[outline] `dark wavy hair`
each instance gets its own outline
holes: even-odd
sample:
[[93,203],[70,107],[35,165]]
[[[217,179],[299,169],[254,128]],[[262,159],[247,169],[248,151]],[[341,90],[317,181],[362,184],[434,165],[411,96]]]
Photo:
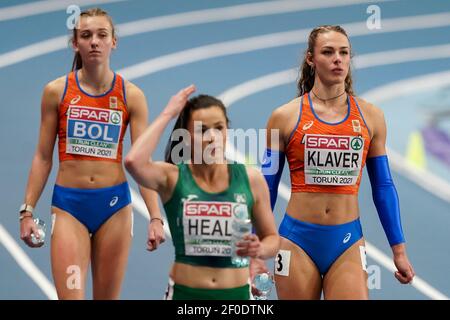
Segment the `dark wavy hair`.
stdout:
[[[226,112],[226,108],[222,101],[212,96],[202,94],[189,99],[186,105],[178,117],[173,128],[167,144],[165,150],[165,160],[166,162],[174,164],[171,155],[174,148],[179,142],[175,140],[172,140],[172,136],[175,130],[180,129],[185,129],[187,130],[192,113],[197,110],[204,109],[212,107],[219,107],[222,111],[225,117],[226,121],[227,127],[229,127],[230,122]],[[186,155],[183,155],[181,150],[180,158],[184,159]]]

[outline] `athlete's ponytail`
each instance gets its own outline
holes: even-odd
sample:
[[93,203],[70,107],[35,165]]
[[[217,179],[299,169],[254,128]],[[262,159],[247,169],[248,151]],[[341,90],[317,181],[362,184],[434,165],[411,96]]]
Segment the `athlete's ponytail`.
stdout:
[[[112,37],[116,38],[114,25],[112,19],[107,12],[102,9],[98,8],[92,8],[81,12],[79,18],[86,17],[103,16],[107,18],[110,24],[112,33]],[[79,52],[75,52],[71,70],[74,71],[82,68],[82,60],[81,56]],[[73,27],[73,33],[71,39],[72,44],[74,44],[77,40],[78,30],[78,26]]]
[[[219,107],[222,111],[225,117],[228,128],[230,122],[227,115],[225,106],[222,101],[214,97],[207,95],[198,95],[188,100],[187,104],[181,112],[177,119],[173,128],[167,144],[165,150],[165,161],[172,164],[178,164],[173,161],[172,156],[172,152],[175,146],[181,142],[174,139],[173,134],[177,129],[183,129],[187,130],[192,113],[196,110],[204,109],[212,107]],[[183,149],[181,149],[179,154],[176,156],[183,160],[188,160],[191,155],[187,155],[183,154]]]
[[79,52],[76,52],[74,56],[74,57],[71,70],[74,71],[78,70],[82,68],[82,61],[81,56]]
[[[315,73],[315,69],[308,64],[307,61],[308,53],[312,56],[314,55],[314,50],[317,40],[318,35],[324,33],[328,32],[333,31],[340,33],[344,35],[348,38],[346,31],[340,26],[324,25],[314,28],[311,32],[308,39],[308,47],[305,52],[303,61],[300,68],[299,75],[299,79],[297,83],[298,95],[299,97],[306,93],[311,91],[314,85]],[[347,76],[345,80],[345,90],[348,94],[353,95],[351,68],[349,68]]]

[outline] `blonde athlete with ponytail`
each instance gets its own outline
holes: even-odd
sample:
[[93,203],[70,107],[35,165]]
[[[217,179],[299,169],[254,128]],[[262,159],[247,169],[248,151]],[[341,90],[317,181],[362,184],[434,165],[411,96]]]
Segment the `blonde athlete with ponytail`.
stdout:
[[271,141],[268,133],[266,160],[263,171],[271,193],[272,209],[275,203],[285,156],[288,162],[291,179],[291,194],[283,221],[280,226],[281,248],[275,263],[275,280],[279,299],[320,299],[322,292],[325,299],[368,299],[368,294],[364,239],[359,218],[358,193],[363,168],[366,163],[371,183],[374,202],[393,252],[393,259],[397,269],[395,276],[402,283],[412,282],[414,271],[408,259],[400,218],[398,196],[390,174],[386,153],[386,126],[382,110],[354,95],[350,65],[352,51],[348,37],[344,29],[339,26],[321,26],[314,29],[310,34],[298,84],[298,97],[275,110],[268,121],[267,130],[276,129],[280,131],[280,141]]

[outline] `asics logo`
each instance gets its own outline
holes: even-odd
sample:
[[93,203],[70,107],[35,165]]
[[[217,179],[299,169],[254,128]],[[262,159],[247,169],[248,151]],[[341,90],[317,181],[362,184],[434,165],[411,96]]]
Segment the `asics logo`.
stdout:
[[75,104],[81,100],[81,96],[79,95],[77,95],[77,96],[73,98],[70,102],[71,104]]
[[110,202],[110,207],[112,207],[117,204],[118,200],[118,197],[116,196],[114,196]]
[[304,123],[303,130],[307,130],[312,127],[312,126],[314,122],[315,121],[311,121],[307,122],[305,125]]
[[342,242],[345,244],[349,241],[351,237],[351,233],[347,233],[345,237]]
[[191,194],[186,197],[188,198],[182,198],[181,201],[182,203],[192,201],[190,200],[196,199],[199,197],[196,195]]

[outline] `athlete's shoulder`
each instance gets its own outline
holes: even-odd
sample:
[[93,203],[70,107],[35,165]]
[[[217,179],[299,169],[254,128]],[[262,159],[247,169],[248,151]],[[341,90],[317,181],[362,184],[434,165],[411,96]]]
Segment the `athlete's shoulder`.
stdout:
[[[249,166],[246,166],[246,170],[250,187],[253,196],[256,201],[258,199],[262,196],[264,196],[264,193],[269,193],[268,187],[265,179],[261,172],[257,169],[253,167]],[[263,190],[266,189],[266,191]]]
[[126,89],[127,98],[131,96],[138,96],[143,97],[145,96],[143,91],[136,85],[130,81],[124,79],[125,91]]
[[298,112],[301,99],[301,97],[298,97],[278,107],[273,111],[271,115],[270,120],[272,127],[280,127],[284,125],[282,124],[286,124],[286,121],[291,118],[296,116]]
[[56,92],[62,90],[64,90],[66,83],[66,75],[59,77],[51,81],[46,84],[45,89],[49,91],[50,92]]
[[66,85],[66,75],[57,78],[47,83],[44,88],[44,98],[48,99],[52,101],[59,101],[61,98],[65,89]]
[[245,169],[247,173],[247,175],[251,185],[258,183],[265,182],[264,178],[261,172],[257,169],[251,166],[245,166]]
[[369,102],[359,97],[353,97],[355,98],[365,118],[369,118],[371,121],[375,121],[384,119],[384,115],[383,110],[372,103]]
[[378,107],[372,103],[365,100],[360,97],[355,96],[354,98],[355,98],[358,104],[362,111],[364,111],[368,113],[376,113],[381,114],[383,113],[382,109]]
[[146,106],[146,98],[144,92],[136,85],[130,81],[126,80],[124,80],[126,98],[128,107],[132,108],[137,107]]

